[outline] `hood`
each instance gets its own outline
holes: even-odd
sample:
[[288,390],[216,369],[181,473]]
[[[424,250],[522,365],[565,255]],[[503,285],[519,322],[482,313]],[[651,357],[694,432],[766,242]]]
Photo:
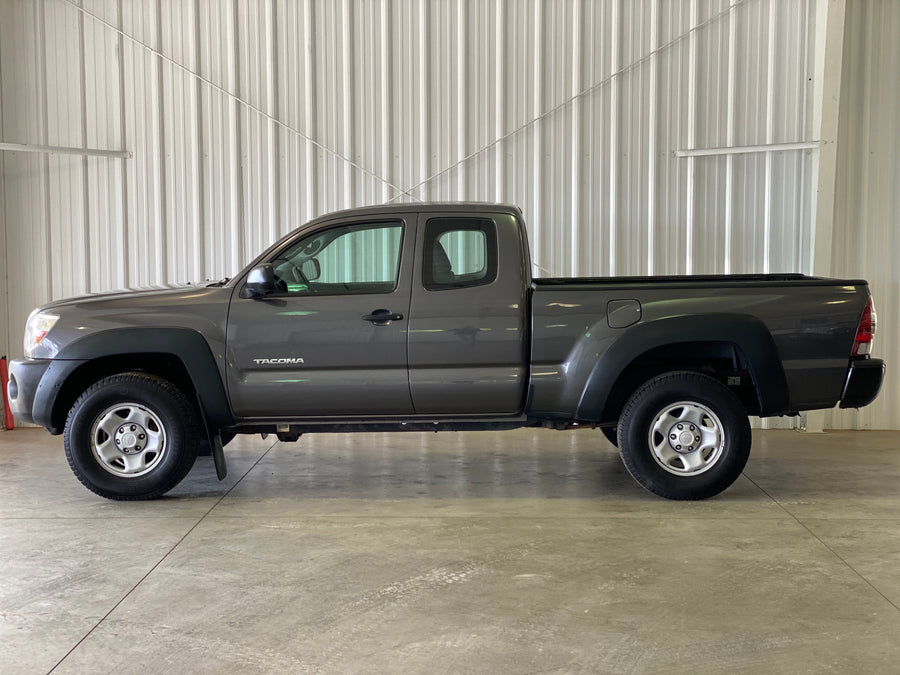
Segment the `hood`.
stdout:
[[[32,350],[32,358],[53,358],[65,347],[97,333],[121,329],[178,328],[193,330],[213,340],[223,339],[232,289],[217,283],[202,282],[198,284],[175,284],[145,289],[94,294],[56,301],[43,306],[39,311],[56,315],[57,319],[41,341]],[[133,341],[135,333],[131,331],[129,339]]]
[[223,282],[213,282],[206,280],[197,282],[183,282],[131,288],[100,292],[54,300],[41,306],[41,310],[50,310],[64,306],[111,300],[138,297],[170,296],[189,291],[224,285]]

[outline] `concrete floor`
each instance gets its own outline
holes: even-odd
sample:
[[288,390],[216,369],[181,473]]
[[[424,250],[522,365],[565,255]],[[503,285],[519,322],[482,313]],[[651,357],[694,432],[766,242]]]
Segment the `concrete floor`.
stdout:
[[177,490],[157,502],[115,503],[96,497],[81,486],[67,468],[60,438],[28,428],[0,435],[0,673],[99,673],[414,672],[419,673],[898,672],[900,643],[900,432],[805,434],[788,431],[757,432],[747,471],[725,495],[702,503],[667,503],[636,486],[599,432],[522,431],[497,433],[324,435],[303,437],[296,445],[240,437],[226,449],[231,475],[217,484],[209,458],[202,458]]

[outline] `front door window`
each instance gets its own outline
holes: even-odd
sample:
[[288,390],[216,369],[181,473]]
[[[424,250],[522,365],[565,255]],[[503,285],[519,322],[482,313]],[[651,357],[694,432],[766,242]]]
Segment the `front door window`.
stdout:
[[402,243],[402,225],[396,222],[347,225],[323,230],[302,239],[282,253],[273,262],[277,290],[292,294],[356,294],[391,293],[398,284],[400,252]]

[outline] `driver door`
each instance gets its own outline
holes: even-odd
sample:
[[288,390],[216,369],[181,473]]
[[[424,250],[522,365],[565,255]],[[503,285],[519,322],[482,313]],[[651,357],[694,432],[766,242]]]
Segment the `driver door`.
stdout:
[[398,218],[388,220],[326,224],[290,242],[270,260],[276,276],[276,293],[255,299],[240,298],[240,285],[233,296],[228,322],[228,388],[236,416],[285,418],[317,416],[392,415],[409,413],[413,410],[408,381],[406,334],[410,304],[414,224]]

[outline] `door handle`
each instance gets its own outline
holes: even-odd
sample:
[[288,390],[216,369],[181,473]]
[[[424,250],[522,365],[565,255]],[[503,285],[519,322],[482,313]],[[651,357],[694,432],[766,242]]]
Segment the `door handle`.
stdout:
[[403,319],[403,314],[395,313],[388,309],[378,309],[369,314],[361,317],[364,321],[369,321],[378,326],[384,326],[388,325],[393,321],[398,321]]

